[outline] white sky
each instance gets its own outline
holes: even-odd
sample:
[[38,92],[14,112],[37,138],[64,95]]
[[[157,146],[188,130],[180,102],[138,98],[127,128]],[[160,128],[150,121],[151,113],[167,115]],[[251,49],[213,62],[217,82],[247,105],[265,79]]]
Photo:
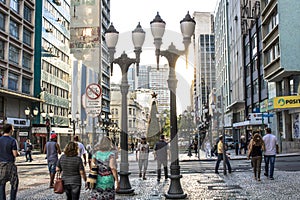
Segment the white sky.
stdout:
[[[186,1],[178,0],[111,0],[111,12],[110,10],[111,17],[111,21],[116,29],[119,33],[119,41],[117,45],[117,51],[115,55],[115,58],[119,57],[123,51],[126,51],[129,57],[133,58],[136,56],[132,53],[133,47],[131,40],[131,31],[134,30],[139,21],[142,27],[146,32],[146,37],[141,56],[141,61],[140,65],[151,65],[156,63],[154,50],[153,39],[150,29],[150,23],[154,18],[158,12],[163,20],[166,22],[166,31],[165,36],[163,39],[163,43],[162,50],[166,49],[173,41],[178,49],[183,50],[182,39],[180,29],[180,21],[184,18],[189,10],[191,17],[195,11],[202,12],[214,12],[218,0],[184,0]],[[186,70],[184,58],[178,60],[176,67],[178,83],[177,92],[177,113],[180,114],[185,110],[187,106],[190,106],[190,89],[189,87],[193,78],[193,66],[190,65]],[[121,77],[120,67],[114,64],[114,76],[112,76],[112,82],[119,82]],[[164,64],[168,61],[163,58],[160,58],[160,64]],[[193,60],[189,59],[189,63],[193,63]],[[168,30],[170,33],[166,34]],[[171,40],[166,42],[165,40]]]

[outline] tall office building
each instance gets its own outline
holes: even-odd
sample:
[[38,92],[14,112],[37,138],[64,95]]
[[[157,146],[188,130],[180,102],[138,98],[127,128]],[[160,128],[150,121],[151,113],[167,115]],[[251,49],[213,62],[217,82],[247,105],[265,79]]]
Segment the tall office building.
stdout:
[[43,1],[36,1],[35,20],[35,41],[34,84],[34,94],[41,97],[42,102],[40,105],[40,110],[45,116],[40,119],[40,125],[42,128],[45,123],[47,127],[46,134],[44,128],[38,129],[34,132],[41,144],[45,144],[47,136],[49,138],[50,126],[61,127],[69,127],[69,122],[68,115],[70,104],[70,90],[71,86],[70,77],[70,51],[69,47],[70,39],[70,5],[68,0],[45,0]]
[[32,123],[33,118],[29,118],[27,119],[24,112],[27,107],[30,109],[30,115],[34,116],[33,111],[36,105],[40,101],[39,96],[34,93],[34,54],[35,20],[35,1],[27,0],[20,1],[14,0],[9,1],[5,0],[0,0],[0,126],[1,130],[4,123],[10,123],[14,125],[15,129],[14,136],[20,144],[20,148],[23,147],[22,143],[27,138],[32,136],[30,133],[30,126]]
[[71,0],[71,23],[70,27],[71,41],[70,45],[71,49],[71,53],[74,54],[75,58],[79,60],[82,60],[84,65],[91,68],[96,72],[99,73],[99,79],[98,83],[102,86],[102,111],[106,113],[110,112],[110,70],[108,50],[105,44],[104,39],[104,32],[108,29],[110,21],[110,0],[104,0],[100,1],[96,0],[83,1],[79,1]]
[[196,22],[195,33],[195,40],[193,41],[195,50],[195,55],[194,86],[194,91],[193,95],[194,103],[193,107],[194,107],[196,122],[199,123],[202,121],[203,115],[203,108],[208,105],[209,101],[209,95],[215,86],[216,79],[215,68],[215,39],[213,27],[214,22],[212,13],[206,12],[194,12],[193,16]]
[[221,97],[221,108],[223,114],[220,125],[226,129],[226,134],[231,134],[235,137],[239,137],[239,133],[233,130],[233,123],[242,122],[245,118],[245,78],[244,73],[243,40],[244,34],[248,34],[249,29],[252,22],[253,18],[256,1],[247,1],[235,0],[231,1],[223,0],[219,0],[215,14],[215,37],[216,59],[216,76],[217,84],[216,91],[217,95]]
[[132,67],[133,68],[129,68],[128,73],[128,82],[130,87],[129,87],[131,91],[138,90],[146,89],[150,89],[158,95],[157,99],[158,103],[157,105],[158,109],[159,112],[163,112],[165,110],[169,110],[170,108],[170,94],[167,82],[167,78],[169,74],[169,69],[167,65],[161,65],[157,71],[157,66],[142,65],[140,66],[139,67],[139,76],[136,76],[136,69]]
[[159,70],[157,70],[157,66],[151,66],[150,73],[150,87],[157,95],[157,105],[158,111],[159,113],[163,113],[166,110],[170,110],[170,93],[167,82],[167,78],[169,74],[169,68],[167,64],[159,66]]

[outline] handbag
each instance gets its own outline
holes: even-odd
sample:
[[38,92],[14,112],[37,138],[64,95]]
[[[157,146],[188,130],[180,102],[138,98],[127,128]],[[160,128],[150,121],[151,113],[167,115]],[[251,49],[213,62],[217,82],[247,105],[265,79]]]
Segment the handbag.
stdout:
[[54,193],[58,194],[62,194],[64,193],[63,180],[62,180],[60,172],[57,172],[57,173],[54,185]]

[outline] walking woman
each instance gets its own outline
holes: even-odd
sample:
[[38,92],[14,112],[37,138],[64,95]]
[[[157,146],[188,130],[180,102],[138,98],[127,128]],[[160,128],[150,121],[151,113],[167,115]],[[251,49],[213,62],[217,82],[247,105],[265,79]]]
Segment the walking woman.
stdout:
[[86,176],[85,171],[82,160],[78,155],[78,144],[74,142],[69,142],[66,146],[64,152],[64,153],[58,161],[56,169],[57,173],[61,173],[62,171],[62,177],[64,184],[64,188],[67,198],[67,200],[79,200],[80,196],[81,185],[81,177],[86,183]]
[[[101,140],[95,147],[95,152],[92,159],[92,169],[90,173],[88,183],[89,181],[89,186],[92,190],[90,195],[91,195],[89,199],[96,200],[100,199],[111,200],[115,199],[115,192],[119,190],[119,183],[118,179],[116,162],[115,155],[115,150],[112,145],[112,143],[109,137],[104,136]],[[116,184],[116,189],[115,187]]]
[[248,158],[249,160],[251,156],[252,167],[253,166],[254,175],[254,179],[260,181],[261,168],[262,156],[262,151],[266,150],[265,149],[265,145],[263,140],[260,134],[258,133],[256,133],[250,141],[248,149],[249,149],[248,154]]
[[[146,137],[142,135],[141,140],[137,147],[136,152],[136,160],[138,160],[139,172],[139,177],[142,178],[143,176],[143,180],[146,180],[146,173],[148,165],[149,149],[149,145],[146,140]],[[142,176],[142,172],[143,170],[143,174]]]

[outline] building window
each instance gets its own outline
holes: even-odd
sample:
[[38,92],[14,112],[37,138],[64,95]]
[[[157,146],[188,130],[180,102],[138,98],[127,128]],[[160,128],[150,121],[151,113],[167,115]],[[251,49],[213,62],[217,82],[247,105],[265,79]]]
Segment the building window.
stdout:
[[10,35],[18,39],[19,39],[19,24],[12,20],[10,22]]
[[5,43],[4,41],[0,40],[0,59],[4,59],[4,55]]
[[31,33],[28,29],[24,29],[23,32],[23,42],[28,45],[31,46]]
[[19,49],[12,45],[10,45],[9,48],[9,61],[15,63],[15,64],[19,64]]
[[8,89],[10,89],[16,91],[18,90],[18,75],[11,73],[9,73],[8,76]]
[[247,95],[246,93],[248,99],[249,98],[251,97],[251,85],[248,85],[247,88]]
[[28,94],[30,94],[30,79],[24,78],[22,78],[22,92]]
[[4,31],[5,31],[5,15],[2,13],[0,13],[0,29]]
[[10,0],[10,8],[18,13],[19,13],[19,0]]
[[4,3],[5,5],[6,1],[7,0],[0,0],[0,2]]
[[31,57],[33,57],[29,54],[25,52],[23,52],[23,56],[22,63],[23,68],[28,69],[30,70],[31,68]]
[[0,69],[0,87],[3,87],[4,85],[4,70]]
[[257,70],[257,57],[255,57],[252,62],[252,72],[258,71]]
[[258,85],[258,79],[256,79],[255,81],[254,79],[253,86],[253,95],[257,95],[259,90]]
[[129,114],[131,117],[132,113],[132,108],[129,108]]
[[261,83],[260,84],[261,90],[263,90],[267,88],[267,83],[264,78],[263,76],[260,76]]
[[24,5],[24,19],[29,22],[31,23],[32,19],[32,12],[30,8],[28,6]]

